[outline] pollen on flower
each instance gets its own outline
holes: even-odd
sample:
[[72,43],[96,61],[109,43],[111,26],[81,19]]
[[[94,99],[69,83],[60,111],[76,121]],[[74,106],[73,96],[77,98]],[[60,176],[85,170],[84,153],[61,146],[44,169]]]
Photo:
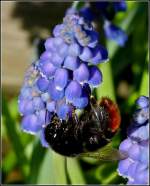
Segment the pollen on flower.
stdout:
[[[102,17],[104,18],[102,23],[102,19],[101,21],[101,25],[103,25],[103,29],[106,37],[107,38],[116,42],[118,45],[123,46],[124,46],[128,38],[126,33],[119,27],[113,24],[112,21],[116,14],[120,12],[121,11],[126,11],[127,7],[125,0],[121,0],[123,1],[113,2],[104,2],[98,1],[100,2],[96,2],[88,3],[90,2],[85,3],[85,5],[77,10],[73,7],[69,8],[67,11],[66,15],[68,15],[77,14],[77,13],[89,22],[92,22],[93,26],[95,22],[94,21],[98,22],[101,20],[98,18]],[[89,24],[87,24],[83,26],[85,27]],[[86,43],[85,41],[84,43]]]

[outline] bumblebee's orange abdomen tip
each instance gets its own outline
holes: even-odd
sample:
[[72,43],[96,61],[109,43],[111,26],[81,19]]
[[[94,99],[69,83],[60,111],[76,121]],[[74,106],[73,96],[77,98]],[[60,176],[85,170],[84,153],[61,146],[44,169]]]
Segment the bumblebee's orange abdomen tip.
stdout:
[[103,97],[100,101],[100,106],[102,106],[106,109],[109,114],[109,119],[110,117],[109,121],[109,125],[108,127],[110,128],[112,132],[115,132],[119,127],[121,122],[121,118],[119,109],[116,103],[114,103],[111,99],[107,97]]

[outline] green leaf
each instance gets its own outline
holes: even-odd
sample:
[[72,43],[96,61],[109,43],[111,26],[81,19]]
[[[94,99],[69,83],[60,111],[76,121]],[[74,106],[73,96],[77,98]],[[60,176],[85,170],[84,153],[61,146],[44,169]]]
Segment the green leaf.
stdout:
[[67,184],[66,172],[65,171],[65,161],[64,157],[56,153],[50,149],[48,149],[46,153],[43,161],[39,172],[38,177],[37,183],[40,184]]
[[68,181],[72,183],[70,184],[85,184],[85,182],[77,159],[75,158],[67,158],[66,161],[68,162],[65,162],[65,157],[62,156],[56,153],[50,149],[48,149],[45,156],[42,164],[38,175],[38,179],[37,183],[40,184],[69,184]]
[[33,184],[37,183],[38,174],[43,160],[46,150],[46,149],[42,147],[41,143],[36,139],[34,144],[33,146],[32,153],[30,161],[30,168],[29,172],[28,181],[30,183],[35,183]]
[[73,158],[67,158],[67,167],[69,176],[72,184],[76,184],[74,185],[80,184],[84,184],[86,183],[84,179],[83,174],[80,167],[78,160],[79,159]]
[[8,105],[6,101],[3,96],[2,105],[2,113],[4,122],[6,129],[7,135],[9,139],[9,141],[10,141],[15,154],[19,164],[19,166],[21,170],[23,175],[26,176],[27,167],[28,163],[28,161],[27,157],[26,157],[24,152],[24,148],[21,142],[16,128],[16,124],[12,117],[11,118],[10,109],[9,111]]
[[12,118],[15,120],[17,119],[19,111],[18,110],[18,103],[17,105],[18,101],[18,98],[15,97],[8,102],[8,106],[9,108],[13,108],[14,109],[10,109],[10,113]]
[[2,163],[2,167],[4,172],[10,172],[14,167],[17,161],[16,162],[16,157],[14,152],[12,151],[6,155],[3,159]]
[[114,162],[110,163],[105,163],[100,166],[96,169],[95,175],[98,180],[100,180],[100,183],[107,184],[115,184],[120,183],[116,181],[120,178],[120,177],[117,172],[116,170],[117,168],[117,162],[112,163]]

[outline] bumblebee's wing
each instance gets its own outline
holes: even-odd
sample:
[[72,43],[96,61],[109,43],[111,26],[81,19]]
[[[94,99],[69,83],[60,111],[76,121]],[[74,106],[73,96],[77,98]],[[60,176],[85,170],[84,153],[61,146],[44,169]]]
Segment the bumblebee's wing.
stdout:
[[113,161],[122,160],[128,157],[127,153],[126,153],[122,151],[120,151],[112,147],[109,144],[107,145],[98,151],[94,152],[81,153],[79,156],[80,157],[88,157],[96,159],[102,161]]

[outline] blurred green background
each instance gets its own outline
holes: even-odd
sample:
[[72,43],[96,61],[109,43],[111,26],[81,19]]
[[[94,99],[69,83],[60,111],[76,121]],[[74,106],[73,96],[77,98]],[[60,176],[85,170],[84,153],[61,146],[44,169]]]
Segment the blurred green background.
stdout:
[[[66,10],[72,4],[61,2],[57,3],[25,2],[2,2],[2,118],[1,116],[2,126],[1,138],[2,142],[2,154],[1,158],[2,164],[1,172],[2,178],[2,183],[21,183],[44,184],[119,184],[123,184],[127,181],[117,174],[117,162],[102,162],[87,158],[67,158],[67,170],[65,164],[65,158],[55,153],[50,149],[43,148],[39,142],[39,138],[25,133],[21,131],[20,126],[21,117],[18,112],[17,104],[17,100],[25,72],[26,68],[33,60],[37,58],[36,38],[45,38],[49,36],[53,27],[57,24],[61,22]],[[127,11],[119,13],[116,15],[114,22],[126,31],[129,37],[125,47],[119,47],[115,42],[106,40],[106,44],[109,54],[109,63],[99,65],[103,75],[103,83],[94,92],[97,99],[103,96],[108,96],[117,102],[119,106],[122,118],[121,128],[119,132],[113,139],[113,146],[117,147],[126,136],[126,129],[129,124],[135,106],[134,103],[139,95],[148,95],[148,63],[149,59],[148,48],[148,2],[127,1]]]

